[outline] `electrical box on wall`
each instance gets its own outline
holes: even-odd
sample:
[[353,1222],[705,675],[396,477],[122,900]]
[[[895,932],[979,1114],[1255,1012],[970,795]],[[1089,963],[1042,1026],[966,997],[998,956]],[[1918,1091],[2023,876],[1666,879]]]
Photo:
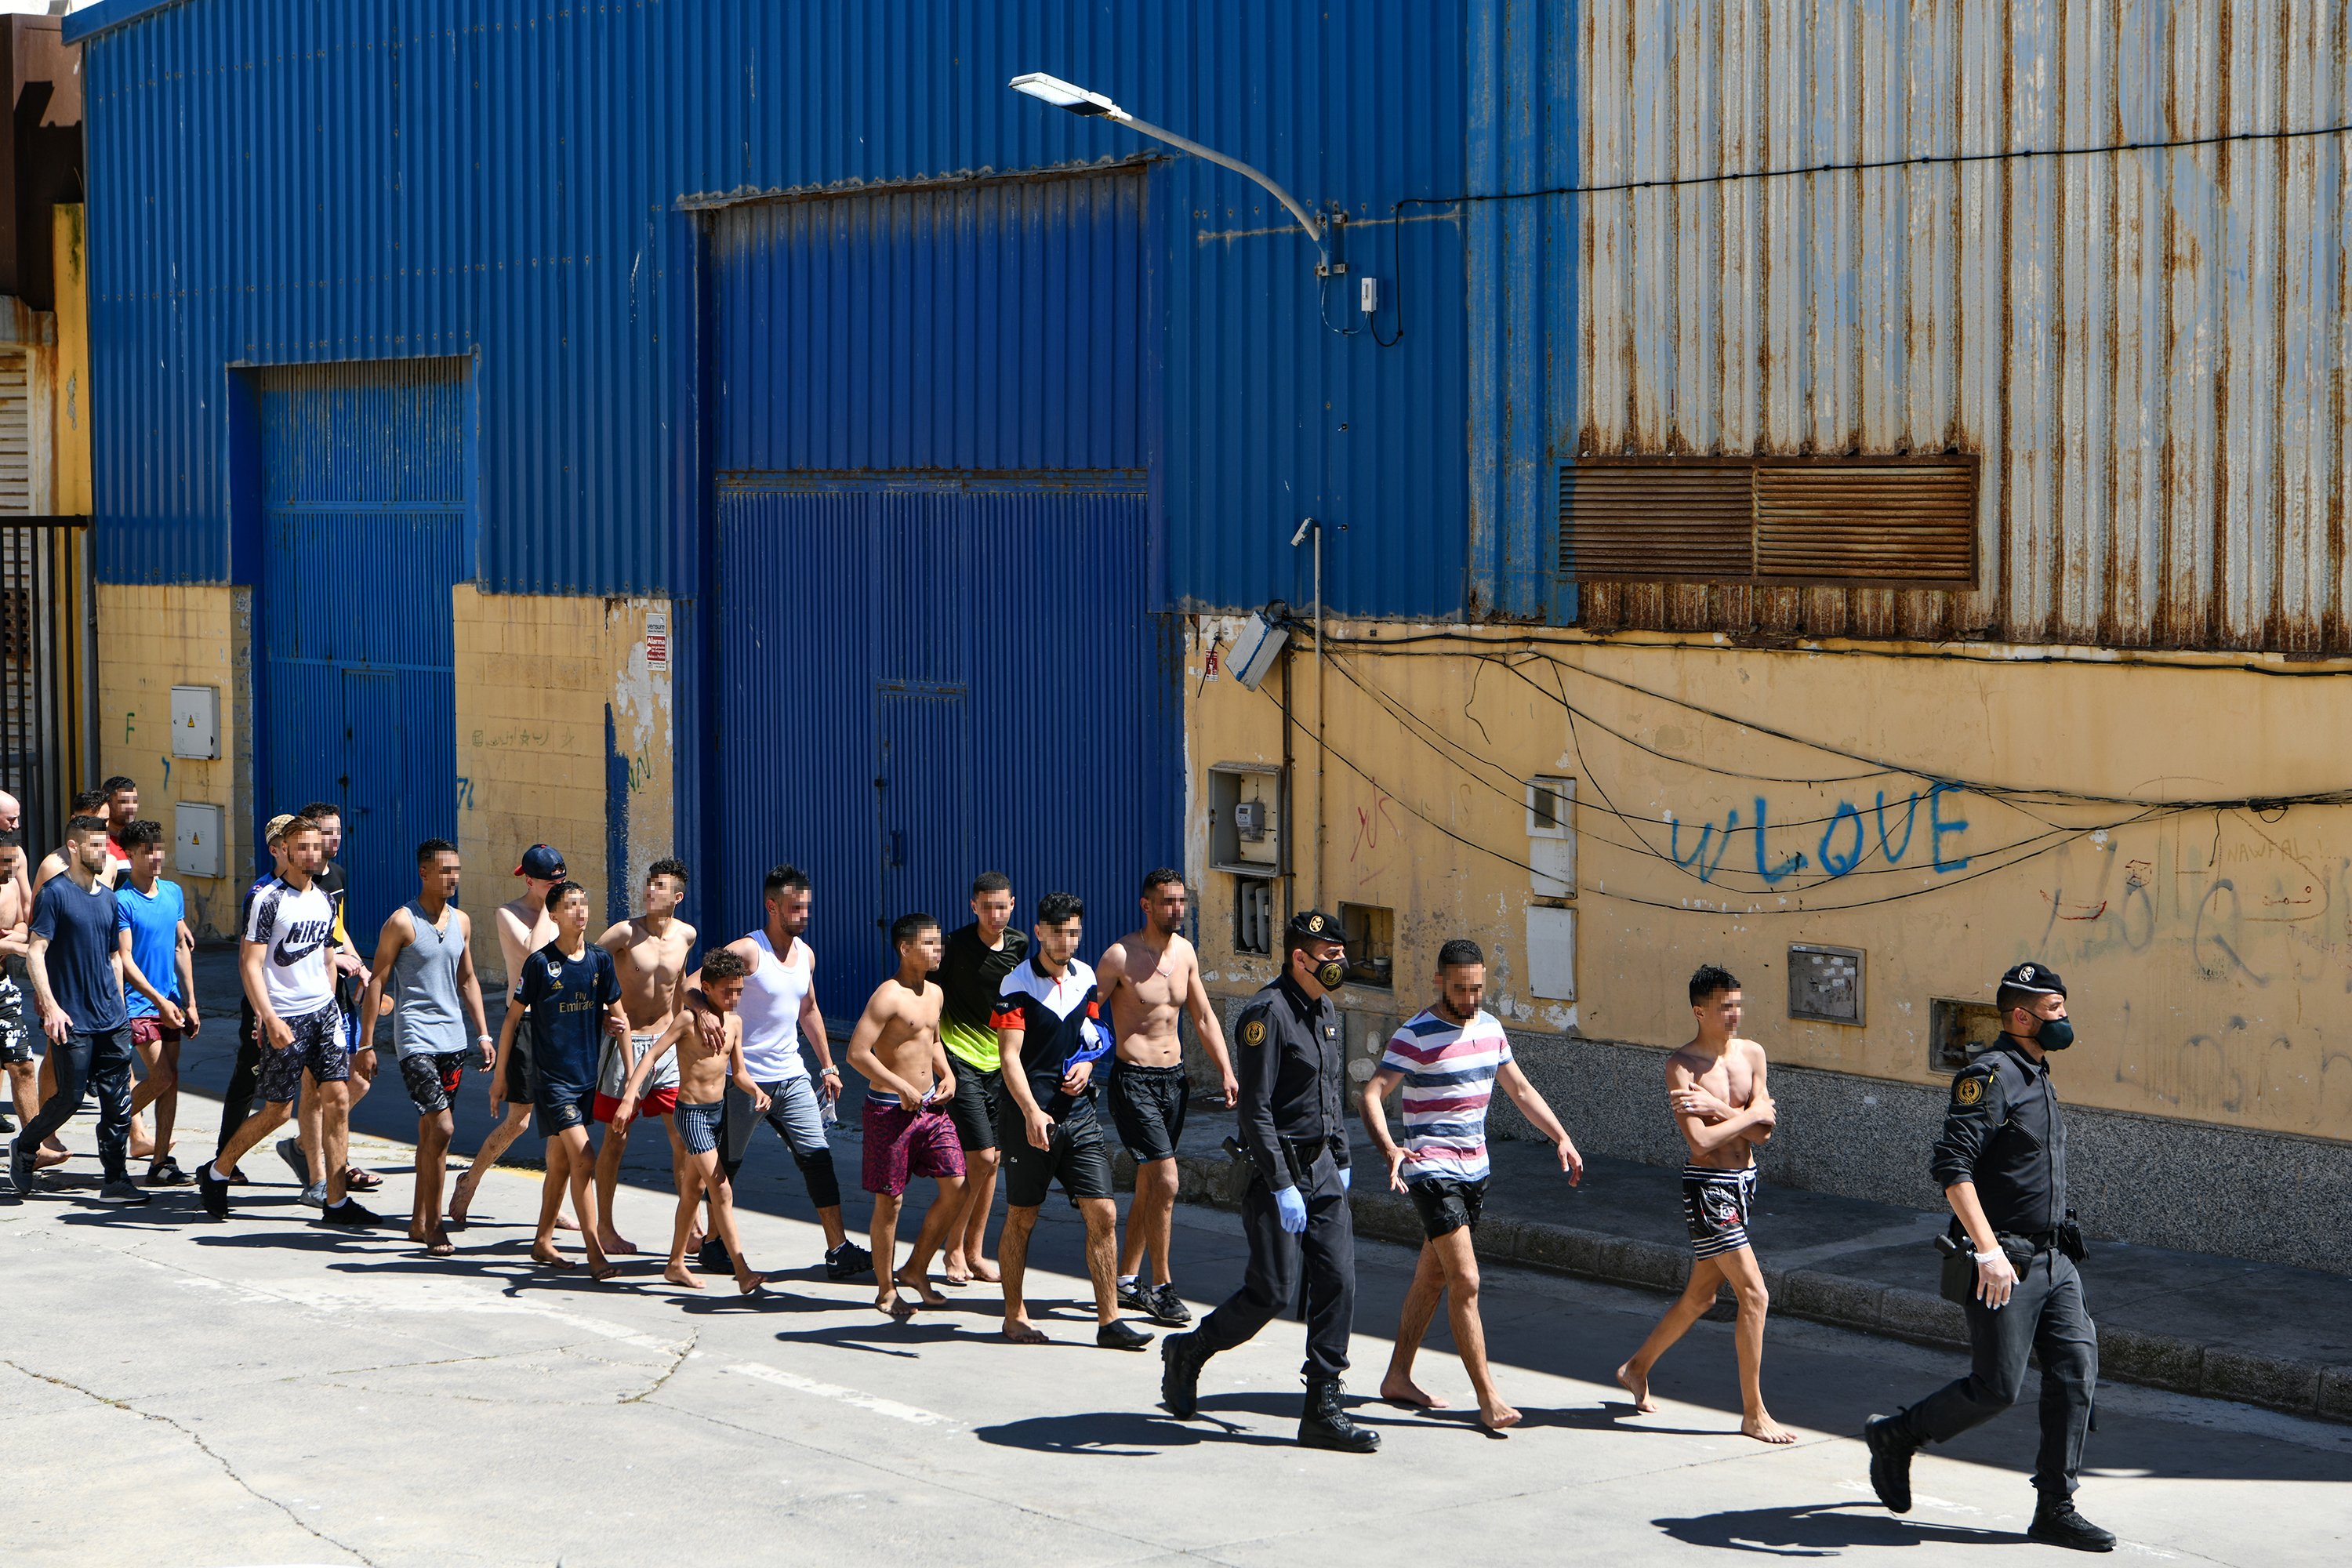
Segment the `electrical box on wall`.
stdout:
[[172,756],[183,759],[210,760],[219,758],[217,688],[205,686],[175,686],[171,689],[171,709]]
[[1864,952],[1858,949],[1792,943],[1788,949],[1789,1015],[1791,1018],[1854,1026],[1864,1023]]
[[1286,868],[1284,779],[1279,765],[1250,763],[1220,763],[1208,768],[1209,819],[1208,858],[1211,868],[1250,878],[1271,878]]
[[215,805],[184,802],[174,803],[174,838],[171,870],[184,876],[211,878],[222,875],[222,808]]

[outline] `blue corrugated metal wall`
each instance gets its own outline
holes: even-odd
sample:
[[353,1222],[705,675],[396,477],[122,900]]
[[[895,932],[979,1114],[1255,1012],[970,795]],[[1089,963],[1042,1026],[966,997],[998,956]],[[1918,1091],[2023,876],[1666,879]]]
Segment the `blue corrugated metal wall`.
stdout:
[[1024,901],[1055,887],[1078,893],[1102,921],[1122,921],[1142,870],[1181,858],[1180,781],[1171,769],[1131,764],[1179,750],[1175,669],[1150,580],[1150,425],[1141,395],[1157,346],[1145,172],[1129,170],[733,205],[713,224],[710,376],[719,530],[710,575],[719,631],[714,826],[704,857],[719,867],[719,919],[749,923],[767,867],[788,860],[810,874],[834,934],[818,945],[820,993],[839,1005],[862,994],[890,962],[880,926],[915,909],[960,924],[971,875],[986,865],[1013,874]]
[[258,435],[258,699],[270,721],[257,728],[264,795],[256,805],[257,823],[319,799],[341,805],[352,931],[363,948],[392,906],[415,894],[414,847],[427,837],[457,837],[452,585],[471,574],[471,482],[466,361],[440,358],[247,373]]
[[[1129,131],[1051,110],[1003,89],[1016,71],[1043,68],[1100,87],[1146,116],[1264,166],[1305,199],[1383,220],[1396,198],[1463,187],[1464,41],[1459,5],[1378,0],[1331,9],[1228,0],[911,0],[847,7],[820,0],[619,0],[600,6],[515,0],[190,0],[156,9],[111,3],[68,19],[69,35],[86,34],[99,570],[110,581],[254,581],[227,528],[225,366],[479,351],[484,585],[502,592],[690,592],[698,523],[674,470],[693,411],[673,362],[680,309],[679,198],[945,177],[1134,158],[1161,151]],[[1391,351],[1320,324],[1309,247],[1269,197],[1227,172],[1180,158],[1157,176],[1167,357],[1140,395],[1162,409],[1168,595],[1174,603],[1239,606],[1305,593],[1288,532],[1309,511],[1345,524],[1326,561],[1331,603],[1354,612],[1445,616],[1461,608],[1466,476],[1460,222],[1439,209],[1412,209],[1404,226],[1353,225],[1345,247],[1357,270],[1405,280],[1405,338]],[[1350,323],[1352,288],[1332,289],[1333,320]]]

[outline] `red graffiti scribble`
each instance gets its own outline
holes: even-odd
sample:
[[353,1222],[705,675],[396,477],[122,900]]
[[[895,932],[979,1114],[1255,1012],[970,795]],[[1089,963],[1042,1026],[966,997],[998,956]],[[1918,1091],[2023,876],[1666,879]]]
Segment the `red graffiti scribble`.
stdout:
[[[2095,921],[2103,916],[2108,907],[2107,900],[2102,900],[2095,906],[2077,903],[2071,906],[2062,900],[2054,899],[2050,890],[2040,890],[2044,901],[2053,903],[2057,919],[2082,921]],[[2068,913],[2068,908],[2086,912]]]
[[1390,798],[1383,794],[1376,797],[1370,806],[1360,805],[1356,807],[1358,825],[1349,857],[1349,863],[1354,864],[1365,850],[1378,850],[1381,846],[1381,825],[1385,823],[1391,838],[1402,838],[1402,830],[1389,810]]

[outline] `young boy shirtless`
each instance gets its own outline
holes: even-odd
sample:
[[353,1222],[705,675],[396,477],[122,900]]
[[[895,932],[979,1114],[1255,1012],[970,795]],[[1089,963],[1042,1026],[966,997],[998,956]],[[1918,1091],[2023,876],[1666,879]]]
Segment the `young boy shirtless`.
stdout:
[[719,1137],[729,1081],[752,1100],[756,1111],[764,1115],[770,1100],[751,1079],[743,1060],[741,1022],[735,1011],[745,986],[749,967],[738,954],[722,948],[708,953],[699,970],[706,1004],[724,1018],[720,1047],[707,1046],[691,1010],[678,1009],[651,1047],[639,1056],[627,1079],[612,1124],[624,1129],[637,1112],[640,1097],[661,1062],[675,1054],[678,1080],[673,1124],[683,1152],[677,1177],[677,1202],[666,1281],[688,1289],[701,1289],[702,1280],[688,1267],[688,1241],[705,1195],[709,1196],[713,1226],[732,1261],[739,1291],[747,1296],[760,1289],[766,1277],[746,1265],[734,1218],[730,1184],[719,1167]]
[[[688,960],[698,936],[695,928],[676,917],[687,888],[688,868],[677,859],[655,861],[646,879],[644,914],[611,925],[597,941],[613,957],[631,1031],[626,1037],[607,1039],[600,1063],[593,1118],[607,1127],[596,1157],[595,1176],[604,1250],[610,1255],[634,1254],[637,1248],[618,1233],[615,1208],[621,1163],[628,1142],[628,1127],[613,1121],[621,1089],[637,1058],[645,1054],[685,1004]],[[655,1071],[641,1100],[637,1114],[660,1119],[671,1141],[674,1175],[681,1169],[685,1152],[669,1118],[677,1099],[676,1057]]]
[[1791,1444],[1795,1436],[1772,1421],[1760,1393],[1760,1363],[1768,1291],[1746,1229],[1758,1178],[1752,1149],[1772,1136],[1777,1112],[1767,1089],[1767,1059],[1759,1044],[1736,1035],[1743,1013],[1740,983],[1728,971],[1710,963],[1695,972],[1687,989],[1698,1032],[1693,1041],[1670,1057],[1665,1068],[1670,1109],[1692,1154],[1683,1173],[1683,1202],[1695,1259],[1686,1289],[1627,1363],[1617,1370],[1617,1380],[1633,1397],[1637,1414],[1656,1411],[1647,1383],[1655,1363],[1711,1306],[1722,1283],[1730,1283],[1737,1299],[1736,1342],[1743,1406],[1742,1433],[1768,1444]]
[[[909,914],[896,922],[891,932],[899,969],[873,992],[852,1035],[847,1052],[849,1065],[870,1082],[863,1110],[864,1152],[861,1185],[874,1196],[870,1244],[877,1283],[877,1309],[896,1320],[910,1316],[917,1309],[898,1293],[900,1285],[914,1290],[923,1306],[947,1305],[927,1277],[929,1262],[961,1214],[965,1163],[956,1129],[946,1110],[957,1089],[940,1032],[943,992],[927,978],[941,963],[942,940],[939,923],[926,914]],[[903,1269],[893,1270],[896,1227],[908,1182],[915,1175],[933,1177],[939,1186]]]

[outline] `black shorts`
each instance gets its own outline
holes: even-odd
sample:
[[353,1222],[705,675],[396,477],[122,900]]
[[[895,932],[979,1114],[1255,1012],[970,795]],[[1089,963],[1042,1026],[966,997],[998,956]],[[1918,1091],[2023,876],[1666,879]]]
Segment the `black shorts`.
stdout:
[[947,1109],[961,1148],[968,1152],[995,1149],[998,1145],[996,1128],[996,1102],[1000,1094],[1001,1072],[978,1068],[950,1052],[949,1058],[955,1084],[955,1093]]
[[422,1116],[435,1116],[449,1110],[461,1084],[464,1068],[469,1059],[478,1062],[478,1051],[439,1053],[419,1053],[398,1056],[398,1063],[405,1089]]
[[542,1083],[535,1101],[538,1131],[542,1139],[552,1139],[566,1130],[576,1127],[585,1128],[593,1119],[594,1091],[593,1084],[576,1085],[555,1080]]
[[[530,1068],[532,1026],[527,1012],[519,1022],[509,1049],[499,1065],[502,1098],[509,1102],[532,1102],[537,1097]],[[520,1005],[510,1001],[509,1006]]]
[[1447,1177],[1425,1177],[1409,1182],[1407,1192],[1420,1217],[1427,1238],[1433,1240],[1465,1227],[1475,1230],[1480,1220],[1487,1183],[1484,1176],[1471,1181]]
[[1181,1064],[1163,1067],[1140,1066],[1121,1062],[1113,1070],[1109,1089],[1112,1118],[1122,1144],[1139,1163],[1173,1159],[1181,1136],[1189,1102],[1189,1083]]
[[1034,1208],[1041,1205],[1056,1180],[1070,1199],[1110,1198],[1113,1194],[1111,1163],[1091,1099],[1079,1101],[1054,1121],[1047,1149],[1040,1150],[1030,1143],[1023,1120],[1009,1096],[1002,1096],[998,1135],[1007,1205]]

